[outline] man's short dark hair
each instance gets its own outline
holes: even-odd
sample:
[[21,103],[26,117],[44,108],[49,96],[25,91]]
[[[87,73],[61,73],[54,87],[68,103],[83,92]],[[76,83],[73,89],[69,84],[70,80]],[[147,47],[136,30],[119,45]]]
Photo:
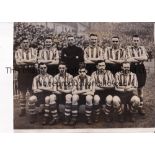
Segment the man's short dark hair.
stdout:
[[84,69],[86,69],[86,67],[85,63],[80,63],[79,66],[79,70]]
[[99,60],[94,63],[97,65],[98,65],[98,64],[106,61],[103,60]]
[[92,33],[88,36],[90,37],[93,36],[97,37],[97,34]]
[[40,68],[41,65],[45,65],[48,66],[44,63],[42,62],[38,64],[38,68]]
[[126,61],[122,63],[122,68],[124,64],[130,64],[131,66],[131,63]]
[[67,36],[67,38],[72,37],[74,38],[74,36],[70,34],[70,35]]
[[59,65],[65,65],[66,67],[66,63],[62,61],[61,62],[60,60]]
[[44,41],[47,39],[51,39],[51,40],[53,39],[49,36],[45,37]]
[[132,38],[137,37],[135,38],[139,38],[139,35],[135,34],[135,36],[134,34]]
[[112,39],[114,38],[118,38],[119,40],[119,37],[117,36],[113,36]]

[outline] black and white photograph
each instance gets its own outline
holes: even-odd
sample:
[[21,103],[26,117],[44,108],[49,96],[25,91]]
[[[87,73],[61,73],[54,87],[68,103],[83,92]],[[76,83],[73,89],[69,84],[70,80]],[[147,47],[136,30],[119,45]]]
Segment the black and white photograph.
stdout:
[[154,77],[155,73],[155,43],[154,22],[15,22],[13,32],[13,89],[14,129],[92,129],[96,129],[137,128],[155,128],[155,81]]

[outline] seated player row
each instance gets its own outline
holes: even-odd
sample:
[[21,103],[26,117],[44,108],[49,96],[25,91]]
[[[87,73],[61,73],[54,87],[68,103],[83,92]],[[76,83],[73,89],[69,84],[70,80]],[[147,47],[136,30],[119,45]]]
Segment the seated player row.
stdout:
[[115,73],[115,79],[113,75],[110,70],[105,70],[106,66],[105,62],[99,61],[96,66],[97,70],[93,72],[91,76],[87,76],[87,71],[84,64],[81,64],[79,68],[78,74],[75,78],[67,72],[67,66],[63,63],[59,63],[59,73],[53,78],[51,75],[47,74],[47,65],[41,62],[39,65],[40,74],[34,77],[32,86],[33,94],[29,99],[28,106],[29,113],[30,117],[30,122],[33,123],[36,121],[37,112],[35,107],[39,106],[43,107],[44,111],[44,119],[42,123],[44,125],[48,124],[52,125],[58,123],[59,114],[58,111],[58,105],[63,103],[65,104],[64,121],[64,125],[76,125],[77,119],[79,113],[78,109],[79,103],[85,104],[85,112],[86,120],[88,124],[92,124],[92,121],[98,122],[101,111],[101,106],[104,113],[106,121],[111,121],[113,112],[117,114],[119,121],[124,121],[124,112],[126,112],[129,117],[130,121],[134,121],[135,117],[134,118],[135,113],[141,109],[140,100],[136,94],[137,90],[137,80],[136,75],[130,71],[130,63],[126,62],[122,63],[122,71]]

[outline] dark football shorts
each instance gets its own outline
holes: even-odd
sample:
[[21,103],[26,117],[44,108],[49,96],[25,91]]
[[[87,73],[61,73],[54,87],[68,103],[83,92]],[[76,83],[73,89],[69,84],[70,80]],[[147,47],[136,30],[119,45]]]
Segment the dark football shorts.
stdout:
[[59,104],[65,104],[66,100],[65,98],[66,94],[56,94],[56,102]]
[[20,91],[25,92],[26,92],[27,88],[30,92],[32,89],[32,85],[33,79],[37,74],[37,73],[36,69],[32,66],[28,65],[30,66],[21,66],[23,67],[18,66],[18,87]]
[[137,96],[137,94],[133,92],[120,92],[116,91],[115,95],[119,97],[121,101],[121,103],[125,105],[130,104],[130,101],[133,96]]
[[49,92],[42,92],[40,93],[34,93],[33,96],[34,94],[37,98],[37,103],[36,103],[38,107],[40,104],[45,104],[45,97],[49,96],[53,93]]
[[138,88],[145,86],[147,74],[146,75],[146,70],[144,64],[134,63],[132,63],[131,66],[131,72],[135,73],[137,77],[138,83]]
[[105,100],[108,95],[114,96],[115,94],[115,90],[113,89],[106,89],[108,90],[99,91],[95,91],[95,95],[99,95],[100,99],[100,103],[103,104],[105,104]]
[[[88,95],[79,95],[79,97],[78,104],[81,105],[85,105],[86,103],[86,96]],[[91,94],[91,96],[92,96],[92,95]]]

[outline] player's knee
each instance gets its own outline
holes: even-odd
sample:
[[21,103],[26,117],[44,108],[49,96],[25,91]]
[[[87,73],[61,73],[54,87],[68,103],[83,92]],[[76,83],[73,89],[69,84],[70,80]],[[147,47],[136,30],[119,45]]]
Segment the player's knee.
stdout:
[[98,104],[100,101],[100,97],[97,95],[95,95],[94,98],[94,104]]
[[47,105],[50,101],[50,96],[46,96],[45,98],[45,102]]
[[66,103],[71,103],[72,97],[72,95],[71,94],[67,94],[65,97],[66,101]]
[[29,104],[32,104],[37,102],[37,97],[33,95],[33,97],[32,95],[29,99]]
[[93,97],[91,95],[87,95],[86,98],[86,102],[88,103],[92,103],[92,101]]
[[121,101],[119,97],[118,96],[114,96],[113,99],[113,106],[116,110],[117,109],[121,106]]
[[134,107],[138,107],[140,104],[140,98],[137,96],[133,96],[130,101],[132,106]]
[[50,97],[50,101],[55,101],[56,100],[56,96],[57,95],[54,94],[50,95],[49,99]]
[[73,95],[72,100],[73,102],[77,102],[79,99],[79,95]]
[[106,98],[106,103],[111,104],[113,101],[113,97],[110,95],[109,94]]

